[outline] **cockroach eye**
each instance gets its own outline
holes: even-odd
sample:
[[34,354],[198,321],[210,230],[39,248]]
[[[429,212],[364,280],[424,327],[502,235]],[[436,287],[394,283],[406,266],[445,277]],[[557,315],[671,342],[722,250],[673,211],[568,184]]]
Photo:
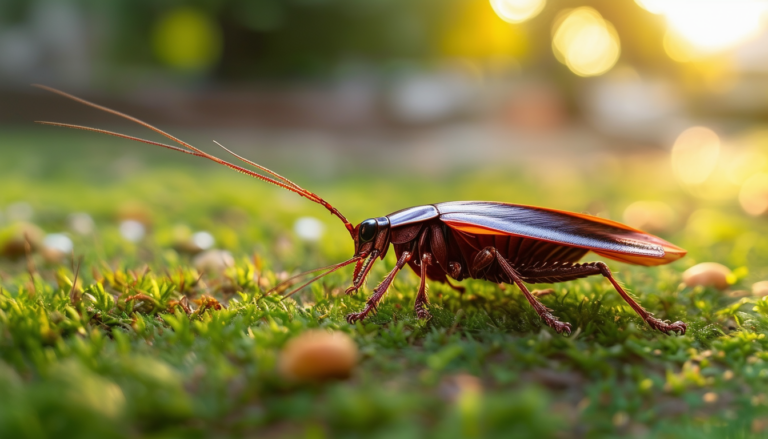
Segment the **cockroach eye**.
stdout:
[[376,219],[369,219],[364,221],[360,224],[359,231],[359,238],[360,242],[368,242],[372,240],[375,236],[378,228],[378,224]]

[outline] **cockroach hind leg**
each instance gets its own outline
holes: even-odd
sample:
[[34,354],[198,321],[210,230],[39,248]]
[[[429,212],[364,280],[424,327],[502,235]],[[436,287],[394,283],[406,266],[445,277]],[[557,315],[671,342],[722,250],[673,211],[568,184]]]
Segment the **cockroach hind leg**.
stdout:
[[415,311],[418,319],[425,320],[429,320],[432,316],[428,309],[427,308],[425,303],[421,302],[415,305]]
[[555,331],[559,334],[565,333],[569,335],[571,334],[571,323],[559,321],[557,317],[548,312],[546,313],[540,314],[540,316],[548,326],[552,327]]
[[645,320],[653,329],[658,330],[668,335],[672,332],[676,332],[680,335],[684,335],[687,330],[687,324],[681,321],[677,321],[671,324],[669,320],[663,321],[656,318],[649,314],[649,315]]
[[655,318],[652,314],[647,311],[629,296],[619,283],[615,279],[606,264],[601,262],[594,262],[593,265],[601,271],[599,272],[611,282],[615,289],[637,314],[646,321],[651,328],[658,330],[668,335],[672,332],[676,332],[683,336],[686,332],[687,326],[684,322],[680,321],[672,323]]

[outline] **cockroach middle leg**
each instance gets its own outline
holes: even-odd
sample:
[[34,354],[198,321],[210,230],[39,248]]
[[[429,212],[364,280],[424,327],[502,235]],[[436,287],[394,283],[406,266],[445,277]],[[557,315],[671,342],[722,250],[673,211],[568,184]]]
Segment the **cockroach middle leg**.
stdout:
[[433,263],[433,257],[431,253],[426,252],[421,255],[420,285],[415,299],[414,308],[418,318],[423,319],[427,319],[431,317],[431,315],[426,307],[429,302],[427,291],[426,279],[427,277],[427,267]]
[[346,316],[346,320],[350,323],[354,323],[357,321],[363,320],[372,310],[376,310],[379,302],[387,291],[397,274],[412,258],[412,252],[408,251],[403,251],[395,267],[374,291],[374,294],[367,300],[365,309],[358,313],[353,313]]
[[558,333],[565,332],[571,334],[571,324],[559,321],[557,317],[552,314],[550,309],[545,306],[533,296],[524,284],[520,276],[506,259],[498,252],[494,252],[498,263],[503,271],[518,287],[524,294],[526,298],[533,308],[546,324],[554,329]]

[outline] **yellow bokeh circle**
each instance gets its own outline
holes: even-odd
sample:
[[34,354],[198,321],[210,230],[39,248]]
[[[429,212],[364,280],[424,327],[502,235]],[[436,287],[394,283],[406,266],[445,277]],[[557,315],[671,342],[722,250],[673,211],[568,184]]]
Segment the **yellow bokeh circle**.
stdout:
[[710,176],[717,166],[720,153],[720,137],[709,128],[699,126],[687,129],[679,135],[672,149],[671,158],[673,170],[677,178],[682,182],[689,185],[697,185],[702,183]]
[[528,20],[539,14],[543,9],[547,0],[490,0],[491,5],[496,14],[503,20],[509,23],[520,23]]
[[555,23],[553,30],[553,50],[558,60],[565,65],[574,73],[580,76],[595,76],[603,74],[612,68],[619,59],[620,51],[620,44],[617,32],[612,24],[603,19],[601,15],[594,9],[590,7],[580,7],[562,13]]
[[172,10],[161,18],[155,25],[152,36],[153,47],[156,55],[164,64],[182,70],[202,70],[212,67],[219,59],[222,49],[222,40],[221,31],[217,23],[204,13],[196,9],[185,7],[181,7]]
[[742,186],[739,195],[739,201],[744,211],[751,215],[757,216],[765,214],[768,210],[768,174],[764,173],[758,173],[746,180]]

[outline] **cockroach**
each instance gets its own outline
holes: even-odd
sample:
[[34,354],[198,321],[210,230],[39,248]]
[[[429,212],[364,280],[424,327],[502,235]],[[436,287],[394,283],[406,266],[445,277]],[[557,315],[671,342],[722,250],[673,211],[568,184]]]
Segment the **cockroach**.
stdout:
[[450,283],[449,278],[458,281],[469,278],[516,285],[543,321],[559,333],[571,333],[571,324],[561,321],[529,291],[525,284],[564,282],[601,274],[641,318],[652,328],[668,334],[672,332],[685,333],[687,326],[682,320],[673,323],[658,319],[636,302],[622,287],[604,262],[578,262],[590,251],[602,257],[635,265],[652,266],[667,264],[684,256],[686,251],[660,238],[617,222],[585,214],[525,205],[484,201],[457,201],[410,207],[384,216],[369,218],[354,226],[332,205],[317,195],[265,167],[244,158],[215,142],[220,147],[237,159],[264,173],[259,173],[213,156],[141,120],[46,86],[38,87],[139,124],[167,138],[179,147],[100,129],[63,123],[39,121],[39,123],[101,133],[145,143],[204,158],[295,193],[323,206],[343,223],[354,242],[355,250],[353,257],[343,262],[303,273],[290,279],[320,271],[324,271],[293,290],[290,294],[333,272],[355,263],[352,285],[345,290],[347,294],[355,293],[363,286],[375,260],[384,258],[392,245],[397,259],[395,267],[374,290],[362,311],[345,316],[349,323],[359,322],[375,311],[398,273],[407,265],[421,278],[413,307],[417,317],[423,319],[430,318],[426,279],[442,282],[459,291],[465,290]]

